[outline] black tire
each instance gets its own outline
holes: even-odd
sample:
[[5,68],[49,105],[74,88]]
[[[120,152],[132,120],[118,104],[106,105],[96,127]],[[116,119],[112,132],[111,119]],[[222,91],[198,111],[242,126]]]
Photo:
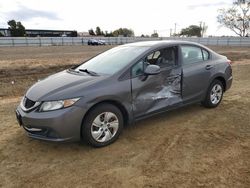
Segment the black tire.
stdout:
[[[111,104],[107,103],[103,103],[95,107],[88,113],[83,122],[82,127],[82,131],[81,133],[83,141],[88,144],[95,147],[101,147],[106,146],[112,143],[116,140],[117,140],[123,129],[124,119],[123,121],[123,116],[120,110],[115,106]],[[104,113],[105,112],[109,112],[113,113],[117,117],[118,123],[118,128],[116,132],[113,137],[109,140],[104,142],[98,142],[92,135],[92,125],[94,121],[100,114]],[[106,134],[104,131],[102,132],[105,134]]]
[[[216,79],[216,80],[213,81],[210,85],[207,91],[207,93],[204,101],[202,101],[202,105],[207,108],[214,108],[218,106],[222,100],[223,98],[224,91],[224,87],[221,81]],[[221,97],[220,98],[218,102],[214,103],[212,101],[211,97],[212,89],[213,89],[215,85],[219,85],[221,87],[222,91]]]

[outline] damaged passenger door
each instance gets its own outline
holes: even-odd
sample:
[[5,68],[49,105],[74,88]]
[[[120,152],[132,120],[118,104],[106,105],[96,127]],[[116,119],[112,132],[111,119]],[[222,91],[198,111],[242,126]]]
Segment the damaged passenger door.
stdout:
[[[173,46],[156,50],[152,52],[144,58],[138,62],[132,67],[131,72],[132,77],[131,80],[132,98],[132,102],[133,110],[135,118],[159,111],[168,108],[168,107],[182,102],[181,93],[181,76],[182,70],[178,62],[178,46]],[[145,70],[150,65],[156,65],[160,67],[160,70],[158,74],[154,75],[147,74]]]

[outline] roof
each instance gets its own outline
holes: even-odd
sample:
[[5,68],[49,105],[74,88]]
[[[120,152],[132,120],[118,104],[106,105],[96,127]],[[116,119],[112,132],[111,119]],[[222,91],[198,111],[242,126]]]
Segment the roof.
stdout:
[[168,45],[177,45],[182,44],[182,45],[184,44],[195,45],[203,48],[211,52],[215,52],[214,51],[203,45],[199,43],[187,41],[177,40],[160,40],[156,41],[146,41],[130,43],[129,43],[121,46],[130,46],[147,47],[156,48]]
[[178,40],[159,40],[157,41],[150,41],[136,42],[123,45],[126,46],[140,46],[155,47],[164,45],[179,44],[192,44],[201,46],[203,45],[193,42]]

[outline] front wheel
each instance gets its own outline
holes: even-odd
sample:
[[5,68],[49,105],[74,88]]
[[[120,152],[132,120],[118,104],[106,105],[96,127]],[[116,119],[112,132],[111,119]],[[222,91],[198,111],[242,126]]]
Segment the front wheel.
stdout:
[[203,105],[208,108],[214,108],[218,106],[222,100],[224,91],[222,82],[218,80],[214,80],[211,85],[210,85],[208,90],[206,96],[205,100],[202,103]]
[[119,136],[120,135],[123,128],[123,117],[121,111],[115,106],[111,104],[107,104],[105,103],[97,106],[89,112],[84,121],[82,127],[82,136],[84,141],[91,145],[95,147],[102,147],[110,144],[114,142]]

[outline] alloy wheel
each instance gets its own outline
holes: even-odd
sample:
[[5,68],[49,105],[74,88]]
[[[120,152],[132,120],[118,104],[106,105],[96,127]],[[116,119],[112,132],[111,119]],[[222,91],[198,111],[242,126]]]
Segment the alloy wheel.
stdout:
[[222,97],[223,91],[222,86],[219,84],[215,84],[212,88],[212,89],[210,93],[210,97],[211,103],[215,105],[219,103]]
[[106,142],[112,139],[116,134],[118,130],[119,126],[119,122],[117,117],[114,113],[110,112],[104,112],[98,115],[97,116],[92,123],[91,128],[91,134],[94,140],[98,142]]

